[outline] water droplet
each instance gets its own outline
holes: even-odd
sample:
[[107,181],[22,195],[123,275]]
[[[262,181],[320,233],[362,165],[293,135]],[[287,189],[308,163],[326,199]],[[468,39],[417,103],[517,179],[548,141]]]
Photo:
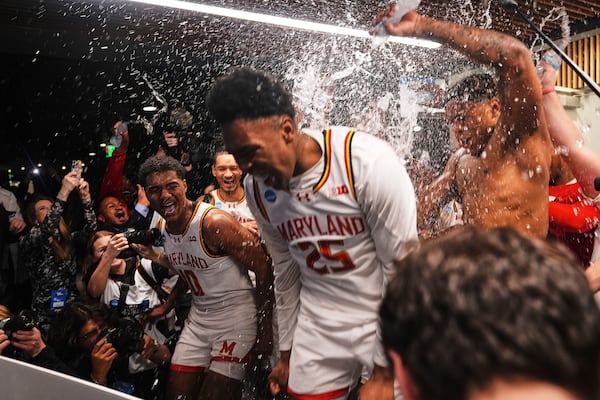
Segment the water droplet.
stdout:
[[564,146],[557,146],[556,148],[556,152],[558,155],[567,156],[569,155],[569,151],[568,147]]

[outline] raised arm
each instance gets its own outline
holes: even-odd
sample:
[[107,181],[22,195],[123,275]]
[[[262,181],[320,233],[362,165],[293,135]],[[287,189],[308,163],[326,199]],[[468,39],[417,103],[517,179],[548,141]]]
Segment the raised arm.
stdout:
[[518,137],[535,133],[538,129],[540,117],[541,90],[539,80],[529,51],[523,43],[514,37],[496,31],[480,29],[475,27],[437,20],[420,15],[413,11],[408,12],[399,22],[395,24],[385,19],[393,14],[396,4],[392,4],[375,22],[384,21],[384,26],[389,34],[400,36],[409,36],[428,39],[443,43],[459,51],[475,61],[492,66],[496,71],[498,79],[498,89],[502,108],[500,124],[504,126],[504,132],[516,140],[503,141],[507,143],[518,143]]
[[557,77],[557,71],[550,65],[543,61],[544,71],[541,81],[544,95],[542,102],[551,139],[553,140],[554,144],[564,150],[561,153],[575,176],[585,194],[590,197],[594,198],[600,195],[600,191],[597,191],[594,186],[594,179],[600,176],[600,156],[591,149],[583,144],[583,137],[581,132],[574,123],[565,110],[561,103],[559,96],[554,90]]
[[99,261],[97,266],[91,275],[91,276],[87,285],[87,293],[93,298],[99,298],[103,293],[106,287],[110,272],[112,263],[122,250],[123,251],[129,247],[127,239],[125,238],[123,234],[118,234],[111,237]]
[[432,236],[432,231],[439,214],[441,207],[448,202],[453,189],[456,185],[456,169],[459,159],[462,154],[462,150],[459,150],[450,157],[442,174],[423,190],[418,193],[417,200],[417,225],[420,238],[427,238]]

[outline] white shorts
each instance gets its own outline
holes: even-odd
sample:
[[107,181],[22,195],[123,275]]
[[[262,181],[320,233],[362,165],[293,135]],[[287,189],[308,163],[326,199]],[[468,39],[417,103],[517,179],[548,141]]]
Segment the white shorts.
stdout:
[[207,368],[212,371],[233,379],[241,380],[245,374],[245,368],[252,349],[255,343],[257,331],[256,310],[253,304],[249,306],[237,307],[214,315],[198,312],[193,305],[184,328],[178,341],[173,355],[170,369],[174,371],[187,372],[200,372]]
[[368,323],[360,326],[335,328],[321,326],[315,321],[299,315],[294,336],[290,362],[288,389],[292,394],[307,395],[328,395],[327,398],[346,398],[348,392],[361,381],[361,372],[365,369],[370,377],[373,369],[373,358],[376,340],[376,332],[377,322]]

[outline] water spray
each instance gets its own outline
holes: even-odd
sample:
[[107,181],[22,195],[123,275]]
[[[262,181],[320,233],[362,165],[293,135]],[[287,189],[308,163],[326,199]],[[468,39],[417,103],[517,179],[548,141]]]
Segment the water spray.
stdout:
[[536,26],[519,8],[516,0],[500,0],[499,2],[502,7],[514,11],[514,13],[531,26],[550,48],[558,54],[577,74],[598,97],[600,97],[600,87],[570,58],[564,52],[559,46]]

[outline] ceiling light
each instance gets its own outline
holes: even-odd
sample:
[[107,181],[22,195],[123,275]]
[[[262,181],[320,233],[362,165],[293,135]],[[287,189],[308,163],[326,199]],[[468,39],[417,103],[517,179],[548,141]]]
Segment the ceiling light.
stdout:
[[92,157],[97,155],[96,154],[95,152],[94,152],[89,152],[88,155]]
[[[373,38],[367,31],[313,22],[275,16],[231,9],[177,0],[128,0],[134,2],[174,8],[233,18],[246,20],[310,31],[351,36],[362,38]],[[436,48],[441,46],[441,44],[426,40],[404,37],[390,36],[388,41],[429,48]]]

